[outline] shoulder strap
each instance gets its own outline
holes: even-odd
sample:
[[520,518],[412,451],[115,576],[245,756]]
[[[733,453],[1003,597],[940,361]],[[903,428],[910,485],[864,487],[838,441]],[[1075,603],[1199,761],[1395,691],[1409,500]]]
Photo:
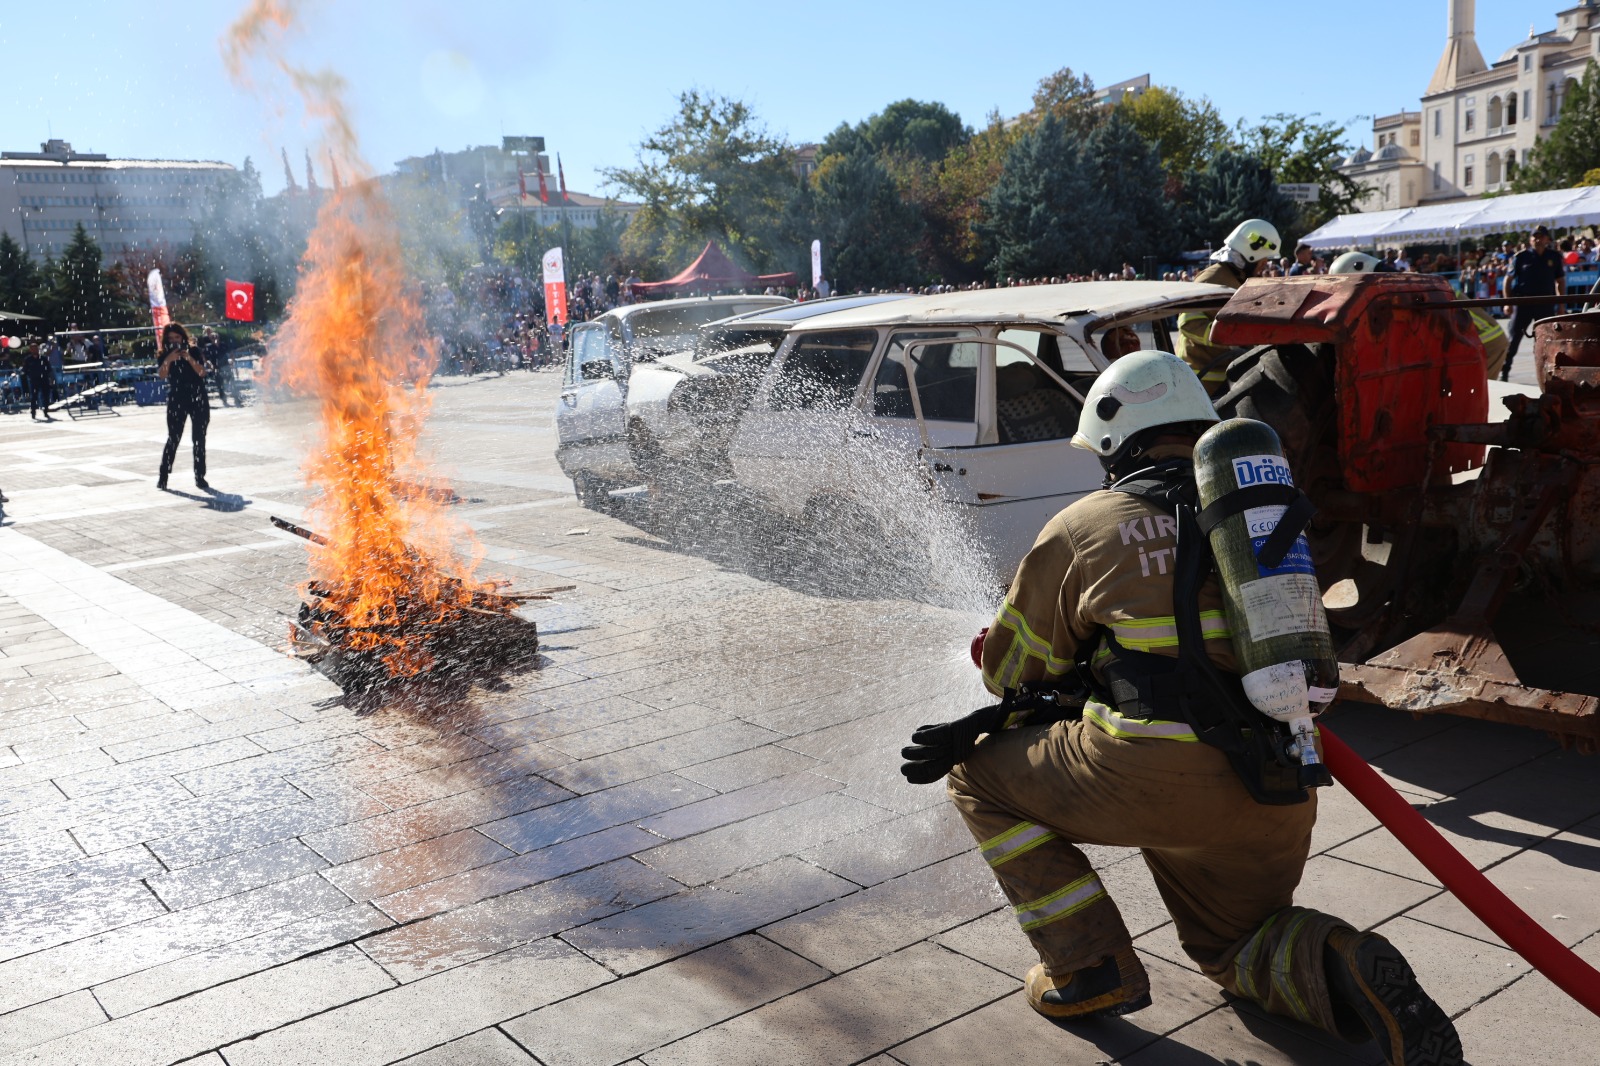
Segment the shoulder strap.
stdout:
[[1127,493],[1144,499],[1169,514],[1175,514],[1180,505],[1194,503],[1195,492],[1192,462],[1187,459],[1175,458],[1162,461],[1127,475],[1109,486],[1109,490]]
[[1316,508],[1304,493],[1291,485],[1261,484],[1238,489],[1225,494],[1197,513],[1196,520],[1200,533],[1207,535],[1225,520],[1250,508],[1275,505],[1285,506],[1286,510],[1257,553],[1258,561],[1270,568],[1277,567],[1316,513]]

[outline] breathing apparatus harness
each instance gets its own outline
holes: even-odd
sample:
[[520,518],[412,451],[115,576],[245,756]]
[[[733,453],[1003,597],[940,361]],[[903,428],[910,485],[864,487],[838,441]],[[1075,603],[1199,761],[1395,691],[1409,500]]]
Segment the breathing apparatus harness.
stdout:
[[1313,508],[1296,490],[1284,486],[1283,499],[1225,499],[1199,512],[1192,463],[1182,458],[1162,461],[1117,480],[1108,488],[1140,497],[1178,519],[1173,600],[1179,652],[1175,658],[1123,647],[1107,629],[1102,638],[1113,655],[1101,664],[1099,677],[1089,667],[1099,642],[1087,641],[1080,646],[1077,662],[1079,678],[1103,701],[1128,717],[1179,720],[1189,724],[1200,741],[1222,750],[1252,797],[1262,804],[1283,805],[1305,802],[1308,788],[1328,782],[1302,772],[1301,762],[1290,753],[1292,736],[1284,725],[1257,711],[1246,697],[1238,678],[1219,669],[1206,653],[1199,606],[1199,590],[1215,566],[1206,528],[1247,507],[1275,501],[1291,507],[1261,556],[1272,552],[1279,560],[1309,520]]

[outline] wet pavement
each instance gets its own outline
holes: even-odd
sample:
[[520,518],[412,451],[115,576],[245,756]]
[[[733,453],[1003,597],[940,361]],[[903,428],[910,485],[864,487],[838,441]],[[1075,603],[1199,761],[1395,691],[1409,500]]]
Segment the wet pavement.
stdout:
[[[434,448],[486,550],[485,572],[530,586],[577,585],[534,611],[544,645],[536,669],[351,707],[328,680],[282,653],[306,549],[267,518],[304,519],[296,412],[219,409],[212,415],[210,493],[177,470],[169,494],[153,487],[164,427],[159,409],[51,425],[0,415],[0,484],[8,496],[0,547],[0,1062],[485,1064],[894,1063],[1373,1063],[1378,1055],[1223,999],[1184,956],[1137,852],[1091,849],[1153,976],[1155,1005],[1125,1019],[1064,1030],[1031,1014],[1017,981],[1034,959],[940,787],[903,784],[895,755],[914,725],[964,714],[979,697],[965,645],[986,604],[961,611],[919,606],[885,589],[820,585],[729,543],[729,525],[696,511],[665,518],[633,503],[608,516],[579,508],[554,461],[555,375],[444,380],[435,391]],[[1600,757],[1573,756],[1539,734],[1478,723],[1341,708],[1327,720],[1546,929],[1600,964]],[[1555,990],[1462,908],[1341,789],[1327,790],[1299,899],[1394,938],[1459,1027],[1472,1063],[1589,1060],[1600,1023]]]

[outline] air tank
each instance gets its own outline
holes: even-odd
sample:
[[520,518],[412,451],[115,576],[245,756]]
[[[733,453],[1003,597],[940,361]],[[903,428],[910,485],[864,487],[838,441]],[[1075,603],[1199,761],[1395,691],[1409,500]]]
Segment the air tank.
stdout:
[[[1286,501],[1249,506],[1212,527],[1209,538],[1221,580],[1224,603],[1245,695],[1262,714],[1287,724],[1297,740],[1298,755],[1306,767],[1317,763],[1311,719],[1336,698],[1339,681],[1338,666],[1307,541],[1302,532],[1275,566],[1268,566],[1257,557],[1287,510]],[[1237,417],[1217,424],[1198,438],[1193,457],[1200,508],[1204,509],[1238,490],[1261,486],[1293,487],[1293,479],[1276,432],[1264,422]]]

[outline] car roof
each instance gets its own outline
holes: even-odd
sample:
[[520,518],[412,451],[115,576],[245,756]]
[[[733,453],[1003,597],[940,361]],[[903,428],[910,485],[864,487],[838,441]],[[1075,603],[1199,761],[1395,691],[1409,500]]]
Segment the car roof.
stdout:
[[1079,317],[1112,318],[1150,308],[1193,301],[1226,300],[1235,291],[1225,286],[1187,282],[1127,281],[1119,280],[962,291],[909,298],[890,307],[862,306],[818,316],[807,323],[810,329],[909,324],[921,325],[1026,322],[1054,325]]
[[610,310],[596,318],[625,318],[647,310],[670,309],[710,304],[757,301],[766,301],[769,306],[785,306],[792,302],[786,297],[753,294],[751,295],[725,295],[652,301],[621,306]]
[[747,312],[704,325],[703,330],[734,324],[745,325],[764,325],[768,324],[784,326],[821,315],[853,308],[913,298],[913,293],[882,293],[833,297]]

